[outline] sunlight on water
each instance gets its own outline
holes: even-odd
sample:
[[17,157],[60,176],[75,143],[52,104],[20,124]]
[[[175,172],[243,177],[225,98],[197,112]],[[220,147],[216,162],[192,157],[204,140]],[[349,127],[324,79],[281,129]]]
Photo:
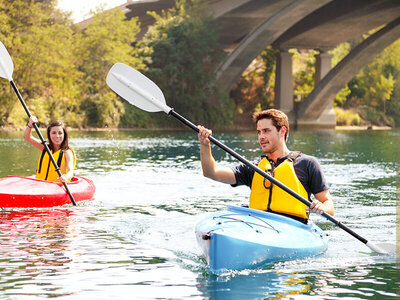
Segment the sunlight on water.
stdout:
[[[9,209],[0,211],[0,299],[34,299],[56,297],[68,299],[125,299],[127,294],[133,299],[221,299],[298,298],[335,299],[339,297],[355,299],[390,298],[394,299],[400,296],[396,255],[373,255],[368,247],[320,216],[313,216],[313,220],[331,237],[326,253],[316,257],[272,264],[262,269],[235,271],[217,276],[209,274],[194,234],[195,223],[208,213],[224,208],[227,204],[240,205],[248,202],[249,189],[245,187],[234,188],[203,178],[201,171],[196,136],[187,132],[106,132],[86,133],[71,132],[71,142],[78,155],[78,174],[92,179],[96,186],[96,199],[77,206],[48,209]],[[396,149],[395,143],[389,143],[398,132],[386,133],[309,133],[293,132],[290,148],[317,156],[323,166],[336,206],[336,217],[361,235],[375,242],[395,242],[396,199],[395,195],[396,171],[393,153]],[[33,175],[39,154],[24,143],[18,135],[11,133],[0,137],[1,175]],[[215,133],[215,136],[250,160],[255,160],[260,155],[254,133],[228,133]],[[231,166],[237,162],[222,151],[214,148],[215,157],[220,165]],[[369,142],[372,137],[378,145],[386,145],[384,149]]]

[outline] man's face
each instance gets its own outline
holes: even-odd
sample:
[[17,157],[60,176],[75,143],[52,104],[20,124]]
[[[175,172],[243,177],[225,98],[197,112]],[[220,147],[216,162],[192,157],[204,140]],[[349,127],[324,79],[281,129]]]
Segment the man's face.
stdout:
[[264,153],[272,153],[279,149],[282,142],[282,129],[284,128],[283,126],[279,132],[273,124],[271,119],[262,119],[257,122],[257,127],[258,139],[261,147]]

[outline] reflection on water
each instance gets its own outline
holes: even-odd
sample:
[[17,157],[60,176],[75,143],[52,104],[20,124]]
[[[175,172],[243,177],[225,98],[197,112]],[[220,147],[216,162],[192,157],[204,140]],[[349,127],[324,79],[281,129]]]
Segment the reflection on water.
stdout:
[[304,279],[304,275],[300,273],[285,274],[281,272],[277,272],[273,270],[265,270],[267,271],[251,272],[247,272],[245,271],[238,274],[233,274],[226,276],[211,276],[203,278],[199,281],[199,289],[202,289],[207,296],[212,299],[260,299],[272,297],[279,299],[284,298],[289,295],[295,295],[302,294],[310,290],[310,284]]
[[231,274],[224,276],[207,276],[199,278],[199,287],[210,299],[259,299],[270,298],[279,299],[296,298],[296,295],[305,295],[315,296],[319,299],[351,298],[354,299],[372,299],[397,298],[399,295],[399,278],[400,267],[395,265],[379,264],[374,265],[364,265],[354,266],[344,269],[311,270],[290,272],[290,271],[272,269],[255,271],[245,271],[235,274]]
[[[78,174],[93,179],[97,187],[96,200],[76,206],[52,209],[0,210],[0,299],[34,299],[56,297],[70,299],[124,299],[128,294],[133,299],[295,299],[299,298],[334,299],[338,298],[365,299],[395,299],[400,297],[399,269],[395,256],[372,255],[369,249],[351,236],[320,217],[314,215],[313,220],[330,235],[329,249],[323,255],[309,259],[271,264],[262,269],[228,273],[221,276],[210,275],[195,239],[194,226],[203,215],[222,208],[227,204],[239,205],[248,202],[249,189],[245,187],[234,188],[205,179],[201,173],[196,135],[191,132],[71,132],[71,143],[78,155]],[[396,231],[394,224],[396,215],[396,172],[399,132],[291,132],[289,147],[313,155],[321,161],[335,201],[337,218],[363,236],[375,242],[394,242]],[[0,133],[0,175],[33,175],[39,153],[22,140],[22,133]],[[250,160],[256,159],[260,154],[255,132],[214,132],[217,138]],[[237,162],[221,150],[213,149],[217,162],[228,167]]]
[[[66,271],[71,260],[66,253],[69,245],[68,240],[72,237],[69,228],[71,210],[49,210],[45,211],[33,210],[26,211],[1,211],[0,214],[1,267],[0,291],[3,291],[15,289],[26,290],[33,284],[38,276],[53,276]],[[31,295],[32,291],[26,293]]]

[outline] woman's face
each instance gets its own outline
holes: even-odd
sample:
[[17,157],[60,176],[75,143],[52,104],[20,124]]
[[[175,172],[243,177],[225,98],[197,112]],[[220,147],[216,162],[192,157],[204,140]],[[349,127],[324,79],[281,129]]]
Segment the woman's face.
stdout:
[[49,137],[54,146],[56,146],[58,149],[64,140],[64,131],[62,127],[63,126],[55,126],[50,128],[50,137]]

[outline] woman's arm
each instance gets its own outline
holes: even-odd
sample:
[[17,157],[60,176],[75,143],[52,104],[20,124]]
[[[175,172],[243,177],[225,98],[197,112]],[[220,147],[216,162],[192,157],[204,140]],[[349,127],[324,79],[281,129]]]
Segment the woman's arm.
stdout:
[[66,167],[66,174],[64,174],[60,177],[58,179],[62,182],[68,182],[74,175],[73,165],[74,157],[72,150],[68,150],[63,154],[65,155]]
[[33,137],[31,133],[32,133],[33,124],[38,122],[37,118],[35,116],[31,116],[27,124],[26,128],[24,132],[24,139],[37,148],[41,151],[45,150],[43,145],[39,139]]

